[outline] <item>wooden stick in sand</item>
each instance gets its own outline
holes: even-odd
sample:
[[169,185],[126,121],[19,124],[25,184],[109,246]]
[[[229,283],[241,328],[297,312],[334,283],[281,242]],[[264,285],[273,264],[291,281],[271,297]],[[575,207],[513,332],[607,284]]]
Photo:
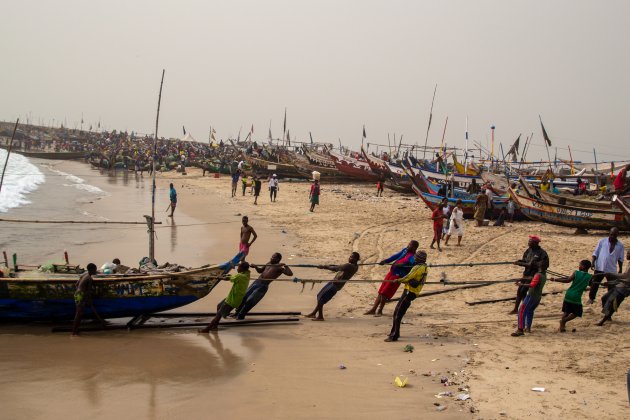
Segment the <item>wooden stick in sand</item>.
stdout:
[[0,180],[0,191],[1,191],[5,174],[9,159],[12,149],[13,143],[18,125],[19,121],[19,117],[16,121],[11,139],[10,143],[9,143],[7,151],[7,155]]

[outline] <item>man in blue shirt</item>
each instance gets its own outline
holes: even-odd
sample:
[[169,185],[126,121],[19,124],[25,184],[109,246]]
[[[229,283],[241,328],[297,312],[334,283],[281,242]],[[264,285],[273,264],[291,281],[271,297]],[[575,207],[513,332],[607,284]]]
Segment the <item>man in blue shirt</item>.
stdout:
[[170,201],[171,214],[167,217],[173,217],[174,212],[176,208],[177,202],[177,193],[173,185],[173,183],[170,183],[170,189],[169,193]]
[[232,197],[235,197],[238,184],[238,182],[240,174],[240,170],[236,170],[235,172],[231,174],[232,180]]
[[[604,238],[599,241],[592,255],[592,262],[595,274],[605,274],[602,276],[597,276],[600,278],[605,277],[608,281],[613,280],[613,278],[606,275],[607,274],[621,274],[623,270],[624,250],[624,246],[618,239],[619,230],[614,226],[610,231],[608,238]],[[592,280],[590,287],[588,305],[594,302],[600,283]]]

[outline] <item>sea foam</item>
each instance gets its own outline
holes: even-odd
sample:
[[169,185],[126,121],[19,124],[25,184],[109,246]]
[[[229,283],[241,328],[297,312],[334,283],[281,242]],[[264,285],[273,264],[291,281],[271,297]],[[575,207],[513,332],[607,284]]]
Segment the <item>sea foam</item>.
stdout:
[[70,187],[89,192],[94,194],[103,195],[108,195],[108,193],[98,187],[88,184],[87,184],[85,180],[75,175],[58,170],[57,169],[49,168],[49,170],[63,177],[72,183],[61,184],[66,187]]
[[[33,164],[25,157],[21,155],[12,153],[9,159],[0,193],[0,213],[5,213],[10,209],[29,204],[30,202],[26,197],[30,193],[36,190],[40,184],[44,183],[46,178],[39,168]],[[7,154],[6,150],[0,149],[0,172],[4,166]]]

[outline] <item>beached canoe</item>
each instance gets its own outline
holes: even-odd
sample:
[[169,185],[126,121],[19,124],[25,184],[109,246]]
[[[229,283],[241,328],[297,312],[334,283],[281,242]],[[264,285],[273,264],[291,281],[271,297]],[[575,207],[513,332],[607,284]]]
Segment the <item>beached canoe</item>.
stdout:
[[528,195],[525,191],[527,187],[521,182],[522,191],[511,188],[509,190],[511,196],[520,208],[521,212],[531,219],[555,225],[587,230],[589,229],[602,230],[608,230],[613,227],[616,227],[623,231],[630,231],[630,222],[621,209],[604,209],[592,207],[582,207],[559,204],[550,202]]
[[378,181],[381,177],[380,175],[372,171],[368,163],[351,157],[342,155],[335,152],[330,151],[329,154],[334,161],[336,168],[340,171],[358,181],[365,181],[374,182]]
[[[93,303],[97,313],[103,318],[131,317],[178,308],[193,302],[208,295],[219,282],[219,277],[227,272],[239,262],[242,255],[240,253],[231,260],[223,264],[198,268],[180,272],[131,275],[103,275],[94,277]],[[17,272],[15,277],[0,277],[0,321],[61,321],[74,319],[75,310],[74,294],[75,285],[79,278],[79,274],[47,273],[32,270]],[[95,318],[93,311],[88,307],[83,318]]]
[[[86,152],[72,152],[62,151],[58,152],[36,151],[31,150],[27,151],[19,149],[13,148],[11,152],[15,153],[31,158],[49,159],[56,160],[71,160],[80,159],[85,158]],[[0,145],[0,148],[8,150],[8,146],[4,145]]]

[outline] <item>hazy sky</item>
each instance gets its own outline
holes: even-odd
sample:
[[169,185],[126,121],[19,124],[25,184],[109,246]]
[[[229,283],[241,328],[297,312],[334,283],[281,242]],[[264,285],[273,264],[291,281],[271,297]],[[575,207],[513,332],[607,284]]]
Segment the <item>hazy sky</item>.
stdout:
[[438,84],[429,143],[439,144],[447,115],[446,143],[463,147],[466,115],[471,138],[486,144],[492,123],[496,125],[496,142],[508,146],[520,134],[535,132],[529,158],[546,156],[538,120],[539,113],[560,156],[568,158],[567,144],[574,150],[574,158],[592,160],[592,147],[597,146],[600,160],[630,159],[630,1],[517,1],[499,0],[477,1],[323,1],[275,0],[261,1],[158,1],[154,0],[100,1],[2,1],[3,22],[0,26],[0,120],[31,117],[32,122],[67,119],[70,128],[84,116],[86,128],[100,119],[105,127],[153,133],[161,70],[166,69],[159,135],[182,136],[182,124],[198,140],[206,141],[211,124],[222,138],[236,135],[242,125],[243,137],[254,124],[254,138],[265,139],[271,119],[273,137],[282,137],[283,110],[287,106],[290,135],[306,141],[310,130],[316,139],[359,146],[364,123],[369,142],[387,144],[387,133],[404,134],[403,142],[423,144],[434,85]]

